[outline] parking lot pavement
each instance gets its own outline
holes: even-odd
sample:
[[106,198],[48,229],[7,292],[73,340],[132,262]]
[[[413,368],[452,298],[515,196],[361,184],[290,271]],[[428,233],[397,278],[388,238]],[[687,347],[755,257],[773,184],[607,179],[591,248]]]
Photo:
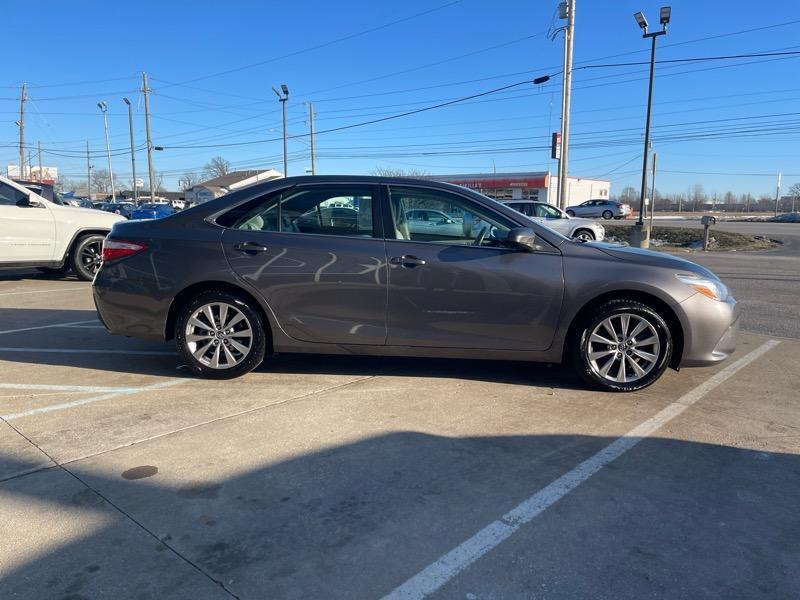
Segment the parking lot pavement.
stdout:
[[800,524],[795,505],[800,486],[800,414],[795,373],[800,354],[800,341],[743,333],[735,357],[719,367],[671,372],[641,394],[617,395],[589,391],[559,367],[511,363],[280,355],[246,377],[224,382],[196,380],[182,369],[170,346],[111,337],[95,325],[88,286],[73,281],[0,281],[0,540],[0,598],[352,598],[391,597],[493,598],[790,597],[800,586]]

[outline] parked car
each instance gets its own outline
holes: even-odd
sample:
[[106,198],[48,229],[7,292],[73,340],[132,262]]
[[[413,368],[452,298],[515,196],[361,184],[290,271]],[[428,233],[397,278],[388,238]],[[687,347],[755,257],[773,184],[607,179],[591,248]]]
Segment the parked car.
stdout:
[[[247,187],[162,220],[117,222],[103,245],[103,262],[93,284],[94,300],[102,323],[111,333],[157,340],[175,340],[181,359],[200,375],[212,378],[232,378],[256,368],[270,352],[304,352],[526,360],[568,364],[589,383],[610,391],[633,391],[654,383],[666,368],[715,364],[734,352],[739,310],[724,284],[706,268],[666,254],[596,242],[577,243],[499,203],[464,188],[439,182],[364,176],[317,176],[279,179]],[[423,235],[412,232],[407,215],[420,207],[460,214],[480,227]],[[357,221],[307,221],[304,217],[334,198],[352,198],[359,207]]]
[[126,218],[130,218],[135,206],[132,202],[105,202],[100,205],[100,210],[121,215]]
[[71,268],[80,279],[91,280],[100,265],[102,241],[114,224],[124,218],[92,209],[64,206],[48,199],[18,183],[0,176],[0,267],[37,267],[49,273],[64,273]]
[[414,209],[406,211],[406,217],[411,234],[428,235],[436,236],[444,234],[456,237],[462,235],[464,227],[463,221],[450,216],[444,212],[439,210],[425,209]]
[[535,222],[541,223],[570,238],[586,241],[602,241],[605,236],[605,230],[602,225],[591,220],[569,216],[567,213],[556,207],[547,203],[529,200],[500,200],[503,204],[525,215]]
[[170,216],[176,213],[175,209],[170,205],[166,203],[145,203],[133,209],[130,216],[130,219],[157,219]]
[[589,200],[578,205],[568,206],[566,211],[569,216],[588,217],[601,217],[606,220],[627,218],[632,214],[631,207],[627,204],[612,200]]

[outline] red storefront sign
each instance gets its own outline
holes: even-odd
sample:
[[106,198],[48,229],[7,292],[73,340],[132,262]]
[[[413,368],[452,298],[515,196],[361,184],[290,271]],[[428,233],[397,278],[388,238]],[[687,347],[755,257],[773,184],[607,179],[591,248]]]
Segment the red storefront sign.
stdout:
[[488,178],[441,179],[444,181],[472,189],[495,189],[518,188],[547,188],[549,185],[549,173],[535,176],[507,176],[497,175],[496,177]]

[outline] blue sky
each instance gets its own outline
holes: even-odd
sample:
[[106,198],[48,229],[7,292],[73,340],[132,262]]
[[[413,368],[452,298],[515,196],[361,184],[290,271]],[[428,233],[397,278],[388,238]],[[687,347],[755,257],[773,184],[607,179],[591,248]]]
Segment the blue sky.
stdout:
[[[115,171],[125,183],[130,177],[125,95],[134,102],[137,146],[144,141],[144,112],[139,90],[142,70],[150,75],[153,141],[167,149],[155,154],[155,166],[172,190],[184,171],[199,171],[212,156],[221,155],[238,168],[281,167],[280,106],[270,86],[286,83],[290,90],[288,117],[290,135],[308,132],[308,101],[314,101],[319,131],[400,113],[559,71],[563,42],[548,40],[557,1],[410,0],[402,3],[346,2],[213,2],[201,0],[122,3],[50,1],[4,6],[6,60],[0,73],[0,166],[17,162],[19,83],[28,82],[26,142],[45,148],[44,162],[74,180],[85,177],[84,143],[89,140],[95,167],[106,168],[102,120],[96,102],[107,101]],[[708,193],[728,191],[775,194],[775,173],[783,171],[783,191],[800,179],[800,56],[658,65],[653,118],[654,148],[659,154],[658,188],[664,192],[684,191],[701,182]],[[426,170],[432,173],[556,170],[546,147],[560,120],[560,77],[540,86],[522,86],[468,102],[376,124],[316,136],[318,173],[367,173],[376,166]],[[609,178],[616,193],[626,185],[638,186],[647,86],[646,65],[577,69],[573,81],[571,174]],[[669,34],[659,39],[659,60],[800,49],[800,4],[793,0],[756,4],[744,1],[674,0]],[[622,0],[601,2],[577,0],[575,66],[648,60],[649,48],[631,15],[642,9],[655,24],[660,3]],[[290,174],[302,174],[310,165],[307,137],[289,141]],[[146,153],[138,151],[137,171],[146,173]]]

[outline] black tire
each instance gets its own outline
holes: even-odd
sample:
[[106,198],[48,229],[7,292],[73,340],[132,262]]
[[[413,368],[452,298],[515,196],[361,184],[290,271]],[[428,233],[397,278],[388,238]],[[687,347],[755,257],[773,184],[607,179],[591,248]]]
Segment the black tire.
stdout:
[[615,216],[614,219],[616,220],[620,220],[624,217],[620,216]]
[[[602,304],[590,312],[574,330],[568,342],[567,355],[579,376],[591,386],[605,391],[622,392],[631,392],[643,389],[656,381],[663,373],[669,364],[674,347],[670,330],[664,319],[657,311],[638,301],[622,299],[615,299]],[[593,333],[608,319],[620,326],[623,315],[629,315],[629,323],[633,324],[632,316],[649,324],[652,329],[647,328],[639,335],[641,342],[657,337],[657,345],[631,346],[625,339],[620,346],[608,346],[589,341]],[[610,355],[607,360],[612,362],[618,361],[627,365],[621,369],[619,365],[612,365],[605,376],[600,373],[606,365],[606,357],[596,359],[593,364],[589,357],[590,350],[595,350],[596,354],[606,353]],[[637,357],[640,353],[655,357],[649,370],[643,375],[637,375],[631,363],[636,361],[641,369],[647,360]],[[631,381],[624,381],[627,370],[638,377]],[[622,380],[612,381],[610,377],[620,378],[620,374]],[[649,350],[637,350],[637,348],[649,348]],[[633,329],[632,325],[627,333],[631,333]],[[645,339],[642,335],[650,336]],[[614,343],[619,343],[619,338]]]
[[588,241],[594,241],[596,238],[594,234],[591,230],[587,229],[579,229],[574,232],[572,238],[576,240],[584,239]]
[[86,281],[92,281],[101,264],[102,244],[105,236],[101,234],[90,234],[81,237],[77,240],[72,249],[69,259],[70,266],[79,279]]
[[573,217],[575,217],[575,215],[574,211],[570,210],[567,210],[566,212],[568,216]]
[[602,218],[606,220],[609,220],[613,218],[613,214],[612,211],[608,210],[604,210],[602,214]]
[[[267,345],[267,335],[261,314],[251,302],[226,291],[216,290],[208,290],[200,293],[180,308],[177,316],[174,334],[178,353],[190,368],[205,378],[214,379],[231,379],[245,374],[253,370],[263,362]],[[242,314],[252,335],[251,342],[247,353],[239,352],[229,345],[227,350],[222,345],[229,343],[224,329],[208,336],[210,340],[207,345],[189,340],[187,330],[191,316],[204,306],[221,304],[227,305]],[[214,352],[220,355],[219,350],[234,351],[239,362],[215,367],[211,365]],[[233,343],[244,341],[241,337],[230,334]],[[209,323],[207,316],[202,323]],[[221,316],[219,312],[213,316]]]

